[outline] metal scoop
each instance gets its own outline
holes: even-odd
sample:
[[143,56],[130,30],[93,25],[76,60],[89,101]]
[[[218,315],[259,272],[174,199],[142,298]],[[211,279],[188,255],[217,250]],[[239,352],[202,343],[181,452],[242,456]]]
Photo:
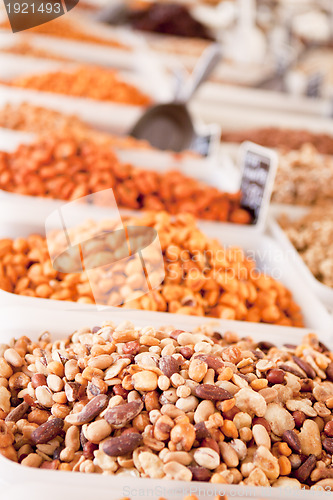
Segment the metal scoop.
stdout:
[[186,105],[199,87],[210,75],[221,58],[221,49],[219,44],[215,43],[207,48],[200,58],[191,76],[175,97],[173,102],[150,107],[138,121],[129,134],[138,139],[146,140],[153,146],[161,150],[170,150],[178,152],[189,148],[195,136],[195,132],[192,120]]

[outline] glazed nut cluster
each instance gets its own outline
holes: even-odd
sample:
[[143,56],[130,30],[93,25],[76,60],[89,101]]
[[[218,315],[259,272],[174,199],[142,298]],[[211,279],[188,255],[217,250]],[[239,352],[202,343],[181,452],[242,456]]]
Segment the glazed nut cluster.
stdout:
[[287,216],[281,217],[279,222],[290,240],[316,279],[329,287],[333,287],[333,248],[332,244],[333,238],[333,210],[331,206],[326,206],[313,209],[305,216],[295,221],[290,220]]
[[[93,303],[96,296],[100,304],[111,305],[124,303],[125,307],[147,310],[267,323],[289,326],[304,326],[300,308],[293,300],[292,294],[283,284],[256,270],[256,263],[245,255],[242,249],[235,247],[226,248],[220,243],[207,237],[198,229],[194,218],[189,215],[180,215],[174,218],[164,212],[144,213],[141,218],[134,217],[124,221],[126,226],[144,226],[154,228],[158,234],[164,261],[165,276],[161,286],[143,295],[136,292],[142,289],[142,278],[134,259],[125,263],[120,261],[113,270],[113,280],[100,268],[96,268],[94,282],[94,297],[91,288],[91,280],[85,272],[68,273],[64,274],[54,269],[51,263],[45,238],[35,235],[14,240],[8,239],[0,240],[0,287],[6,291],[28,296]],[[103,221],[99,222],[90,221],[81,226],[70,229],[68,233],[73,244],[96,238],[96,249],[94,244],[89,245],[90,254],[86,256],[86,261],[104,256],[105,248],[100,246],[98,235],[114,231],[114,222]],[[57,252],[57,240],[55,236],[51,249],[52,255],[60,255],[63,249],[60,243]],[[114,294],[118,294],[122,300],[115,301]],[[63,243],[62,233],[58,234]],[[77,268],[74,261],[72,269]]]
[[62,70],[51,72],[34,74],[16,77],[9,81],[1,82],[4,84],[16,87],[67,95],[77,97],[84,97],[100,101],[110,101],[122,104],[138,106],[146,106],[151,103],[151,98],[143,93],[133,85],[122,80],[118,75],[116,71],[101,67],[96,66],[82,66],[70,71]]
[[324,156],[320,154],[314,145],[306,144],[297,151],[280,152],[280,159],[273,192],[273,198],[274,202],[301,205],[322,205],[333,199],[333,158],[330,156]]
[[25,336],[0,346],[0,454],[25,466],[46,469],[190,481],[199,481],[224,484],[302,488],[333,487],[332,455],[333,451],[333,353],[312,334],[307,334],[300,345],[285,344],[281,349],[266,341],[256,343],[250,337],[241,338],[233,332],[217,333],[212,324],[199,328],[192,333],[167,327],[156,329],[152,327],[136,328],[128,321],[116,327],[111,321],[100,326],[77,330],[68,339],[52,342],[49,332],[44,332],[36,343]]
[[0,152],[0,189],[21,194],[69,200],[73,200],[100,191],[113,188],[117,206],[131,209],[166,210],[171,213],[187,212],[204,219],[246,224],[251,222],[251,214],[240,207],[241,193],[224,193],[195,179],[187,177],[177,170],[163,173],[137,168],[129,164],[120,163],[108,143],[81,138],[54,134],[43,138],[31,144],[21,144],[14,153]]

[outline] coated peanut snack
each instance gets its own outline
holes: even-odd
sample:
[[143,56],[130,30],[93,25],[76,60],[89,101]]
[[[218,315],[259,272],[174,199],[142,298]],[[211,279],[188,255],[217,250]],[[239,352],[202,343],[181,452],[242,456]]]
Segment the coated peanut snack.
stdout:
[[68,137],[75,137],[79,140],[85,139],[93,140],[98,143],[102,143],[107,144],[114,148],[125,149],[152,149],[149,143],[143,140],[139,140],[129,136],[118,136],[96,130],[75,115],[68,115],[52,109],[34,105],[28,102],[24,102],[20,104],[6,103],[0,110],[0,127],[6,128],[12,130],[31,132],[42,135],[49,132]]
[[150,97],[146,95],[133,85],[121,80],[116,71],[96,66],[81,66],[71,71],[61,70],[57,71],[20,76],[1,83],[16,87],[67,95],[77,97],[84,97],[100,101],[110,101],[118,103],[139,106],[146,106],[152,102]]
[[286,215],[280,218],[279,222],[290,240],[316,279],[329,287],[333,287],[333,209],[331,205],[330,206],[320,207],[313,209],[305,216],[293,222]]
[[321,155],[315,146],[308,143],[302,146],[298,151],[279,151],[279,166],[275,181],[272,198],[274,202],[310,206],[313,205],[322,205],[333,199],[333,156]]
[[45,469],[109,475],[205,482],[246,486],[266,486],[304,489],[331,488],[333,484],[332,460],[333,448],[333,353],[312,333],[307,334],[299,345],[286,344],[278,347],[266,341],[257,342],[249,337],[240,338],[235,332],[218,333],[212,324],[197,328],[192,332],[166,327],[156,328],[149,326],[138,328],[127,321],[117,326],[112,321],[92,328],[80,328],[67,338],[53,342],[49,332],[44,332],[35,343],[25,336],[0,345],[0,452],[3,456],[24,466]]
[[[196,226],[195,219],[189,215],[179,215],[174,218],[164,212],[153,212],[123,220],[125,226],[144,226],[154,228],[158,234],[164,261],[165,277],[161,285],[147,294],[138,296],[137,290],[141,290],[143,278],[134,262],[117,264],[117,279],[111,279],[102,267],[96,267],[94,277],[89,279],[87,273],[73,273],[63,274],[52,267],[45,238],[35,235],[14,240],[8,239],[0,240],[0,287],[7,291],[28,296],[93,303],[96,296],[99,304],[114,305],[115,297],[122,306],[139,309],[256,322],[261,322],[289,326],[304,326],[300,307],[294,302],[291,292],[281,283],[264,273],[257,270],[255,261],[247,256],[241,248],[234,247],[226,248],[220,243],[207,237]],[[108,251],[106,247],[101,247],[97,235],[114,231],[114,221],[89,221],[84,225],[67,230],[72,244],[96,238],[96,250],[94,244],[85,253],[85,262],[96,261]],[[59,255],[63,250],[54,238],[52,255]],[[128,286],[123,286],[125,278]],[[94,296],[91,290],[94,284]],[[59,232],[61,243],[63,238]],[[72,269],[76,268],[74,261]]]
[[14,153],[0,152],[0,189],[26,195],[39,196],[67,200],[72,200],[112,187],[118,206],[131,209],[166,210],[171,213],[188,212],[199,218],[245,224],[252,222],[250,214],[240,207],[241,193],[226,193],[192,178],[187,177],[177,170],[163,173],[137,168],[129,164],[120,163],[107,142],[102,137],[96,140],[53,134],[44,137],[31,144],[21,144]]
[[[87,31],[83,27],[79,27],[77,22],[74,23],[65,19],[60,19],[58,18],[41,25],[29,29],[29,33],[45,35],[69,39],[75,41],[79,41],[112,47],[124,50],[130,50],[130,48],[124,44],[118,41],[113,39],[100,37],[91,32]],[[10,22],[7,20],[0,24],[0,29],[11,29]]]

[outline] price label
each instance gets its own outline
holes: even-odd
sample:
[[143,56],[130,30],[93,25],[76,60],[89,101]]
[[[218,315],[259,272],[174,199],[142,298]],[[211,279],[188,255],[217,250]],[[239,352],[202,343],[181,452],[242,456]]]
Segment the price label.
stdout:
[[270,200],[278,163],[278,155],[272,150],[250,142],[244,142],[241,147],[241,154],[240,158],[242,173],[241,184],[240,188],[242,195],[241,206],[250,212],[253,218],[253,224],[260,225],[264,225],[266,220]]
[[202,156],[205,157],[211,156],[216,154],[220,144],[221,130],[219,126],[215,124],[205,125],[197,126],[196,135],[189,149],[196,152]]
[[54,0],[50,1],[44,0],[28,0],[24,1],[10,0],[4,0],[5,6],[11,27],[13,32],[18,32],[32,28],[48,22],[63,15],[74,7],[79,3],[79,0]]
[[309,76],[307,84],[306,93],[308,97],[316,98],[320,97],[324,78],[323,74],[320,71]]

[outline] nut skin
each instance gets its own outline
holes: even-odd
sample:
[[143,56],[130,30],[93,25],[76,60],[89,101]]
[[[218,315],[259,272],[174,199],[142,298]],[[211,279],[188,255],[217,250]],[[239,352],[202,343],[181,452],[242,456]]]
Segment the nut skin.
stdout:
[[328,453],[331,455],[333,455],[333,438],[327,437],[323,440],[322,445],[323,447],[326,451]]
[[209,384],[204,384],[196,386],[195,391],[196,395],[202,399],[206,399],[214,401],[222,401],[230,399],[234,398],[233,397],[228,391],[222,388]]
[[333,421],[328,421],[325,425],[324,430],[324,434],[325,432],[326,436],[332,438],[333,436]]
[[93,460],[94,458],[94,450],[95,452],[98,448],[98,445],[88,441],[84,444],[83,449],[83,456],[87,459]]
[[116,428],[122,428],[128,423],[132,420],[138,415],[140,414],[144,406],[142,400],[132,401],[132,402],[119,405],[107,411],[104,418],[111,425]]
[[180,368],[179,363],[173,356],[167,355],[168,356],[163,356],[159,361],[159,367],[160,369],[163,373],[165,375],[169,378],[175,373],[179,373]]
[[43,424],[33,431],[31,435],[31,440],[35,445],[48,443],[50,441],[60,434],[64,426],[64,420],[57,418],[48,421]]
[[287,443],[292,450],[299,454],[301,453],[301,444],[299,439],[297,435],[294,431],[290,430],[288,430],[284,432],[282,436],[283,440]]
[[121,384],[117,384],[113,386],[113,391],[115,395],[119,395],[125,400],[127,400],[127,397],[129,393],[129,391],[123,388]]
[[310,455],[307,459],[295,472],[295,476],[301,483],[305,483],[306,480],[310,477],[311,473],[314,469],[316,467],[316,463],[317,459],[316,459],[315,455]]
[[327,367],[326,372],[327,379],[330,381],[333,381],[333,360],[332,363],[331,361]]
[[41,374],[34,374],[31,378],[31,382],[34,389],[35,389],[40,386],[47,385],[47,381],[45,375]]
[[205,422],[200,422],[196,424],[195,425],[194,427],[196,435],[196,440],[200,441],[205,438],[208,438],[210,435],[210,433],[206,426]]
[[314,369],[312,368],[310,364],[300,358],[296,356],[292,356],[293,360],[306,374],[309,378],[313,379],[316,377],[316,373]]
[[301,411],[297,410],[292,413],[294,419],[296,428],[301,428],[306,419],[306,415]]
[[212,474],[210,470],[200,466],[190,466],[189,469],[192,473],[192,480],[195,481],[207,482],[211,479]]
[[271,431],[271,427],[268,421],[263,417],[254,417],[252,421],[252,427],[258,424],[264,426],[267,432],[270,433]]
[[[98,416],[106,407],[109,399],[106,395],[101,394],[92,399],[86,406],[84,406],[80,413],[72,415],[66,416],[66,422],[76,425],[79,425],[91,422],[94,418]],[[69,417],[73,417],[74,416],[73,420]]]
[[21,419],[22,419],[25,414],[26,414],[30,407],[26,402],[23,402],[17,406],[8,414],[5,420],[7,422],[16,422]]
[[143,439],[142,435],[134,432],[132,432],[127,434],[105,440],[102,446],[103,452],[112,457],[124,456],[132,452],[142,443]]
[[284,370],[276,369],[271,369],[273,370],[269,370],[267,374],[267,379],[269,383],[269,384],[273,385],[278,384],[283,384],[284,382],[285,375],[283,371]]

